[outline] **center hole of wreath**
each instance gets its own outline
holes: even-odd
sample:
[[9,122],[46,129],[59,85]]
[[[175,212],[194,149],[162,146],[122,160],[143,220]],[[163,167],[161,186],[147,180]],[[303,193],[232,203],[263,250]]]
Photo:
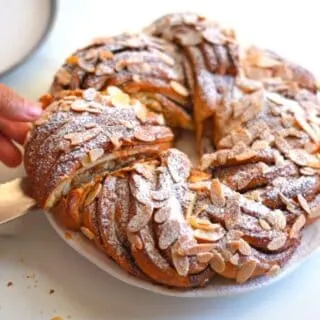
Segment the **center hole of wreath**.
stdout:
[[188,155],[194,166],[196,166],[199,164],[199,160],[200,160],[196,150],[196,141],[195,132],[187,130],[179,130],[179,131],[176,135],[176,140],[173,145],[173,147],[178,149]]

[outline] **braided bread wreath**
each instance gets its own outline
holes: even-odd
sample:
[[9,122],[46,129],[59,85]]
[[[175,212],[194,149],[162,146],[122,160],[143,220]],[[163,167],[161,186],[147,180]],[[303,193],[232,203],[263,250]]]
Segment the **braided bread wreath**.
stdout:
[[[81,232],[128,273],[141,279],[169,287],[182,288],[202,287],[215,281],[215,274],[243,283],[252,278],[263,275],[273,276],[286,264],[300,244],[302,228],[320,216],[320,164],[319,153],[320,129],[319,104],[316,97],[317,90],[315,78],[310,72],[272,52],[253,47],[240,51],[234,32],[222,29],[219,25],[195,14],[184,13],[167,15],[156,21],[141,34],[126,34],[98,40],[71,55],[56,75],[49,94],[41,97],[45,110],[41,118],[35,122],[25,147],[25,166],[33,187],[33,195],[41,207],[51,211],[58,222],[68,229]],[[180,129],[195,130],[198,152],[201,157],[200,165],[195,169],[185,154],[173,147],[174,133]]]

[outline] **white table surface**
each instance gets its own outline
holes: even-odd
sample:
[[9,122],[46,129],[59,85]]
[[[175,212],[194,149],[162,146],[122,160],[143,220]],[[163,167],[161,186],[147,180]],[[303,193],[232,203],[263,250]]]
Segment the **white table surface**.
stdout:
[[[319,319],[320,315],[319,301],[320,293],[320,254],[316,255],[288,277],[269,287],[243,296],[215,299],[191,300],[160,296],[128,286],[112,278],[98,269],[76,253],[56,235],[41,212],[24,217],[21,222],[21,227],[15,236],[0,237],[0,320],[49,320],[56,316],[65,319],[84,320],[133,319],[212,319],[216,320],[243,319],[280,319]],[[245,42],[252,42],[272,48],[314,70],[320,76],[320,49],[318,33],[320,22],[316,1],[228,1],[224,0],[216,1],[173,1],[160,0],[156,1],[113,1],[65,0],[60,3],[58,15],[53,31],[44,46],[26,63],[9,75],[0,80],[27,97],[35,99],[47,89],[53,74],[64,58],[76,48],[83,45],[92,38],[101,35],[137,30],[160,15],[175,11],[188,10],[200,12],[231,26],[236,27],[240,38]],[[0,166],[0,182],[22,173],[24,169],[10,170]],[[7,225],[10,230],[15,225]],[[11,281],[13,286],[6,286]]]

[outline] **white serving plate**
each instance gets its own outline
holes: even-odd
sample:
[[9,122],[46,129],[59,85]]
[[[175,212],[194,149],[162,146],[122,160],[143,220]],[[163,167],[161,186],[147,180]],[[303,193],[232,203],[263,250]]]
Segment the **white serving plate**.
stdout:
[[[314,224],[306,228],[303,235],[302,243],[288,263],[276,277],[261,277],[251,280],[244,284],[239,285],[231,281],[218,276],[213,279],[212,283],[204,288],[195,289],[184,291],[168,288],[150,283],[132,276],[128,274],[109,258],[92,243],[79,233],[71,232],[57,224],[52,215],[49,213],[46,215],[51,225],[64,241],[81,255],[105,272],[118,279],[132,286],[144,289],[158,294],[170,296],[192,298],[219,297],[243,294],[272,284],[287,276],[309,258],[317,252],[320,247],[320,221],[315,222]],[[67,230],[71,237],[66,236]]]

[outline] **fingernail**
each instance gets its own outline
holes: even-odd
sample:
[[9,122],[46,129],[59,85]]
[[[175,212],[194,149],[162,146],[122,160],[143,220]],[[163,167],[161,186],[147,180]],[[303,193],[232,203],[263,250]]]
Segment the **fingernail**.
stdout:
[[39,104],[35,104],[37,105],[28,108],[27,111],[27,115],[32,118],[32,119],[37,118],[41,115],[42,111],[41,105]]

